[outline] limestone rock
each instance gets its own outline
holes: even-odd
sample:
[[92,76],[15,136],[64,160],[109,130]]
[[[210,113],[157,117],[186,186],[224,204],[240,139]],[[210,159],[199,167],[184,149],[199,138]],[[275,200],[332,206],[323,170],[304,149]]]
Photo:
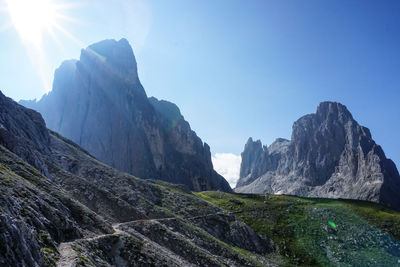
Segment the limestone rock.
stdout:
[[[174,266],[256,266],[269,261],[263,255],[274,250],[270,239],[260,236],[245,224],[232,215],[225,215],[225,211],[198,198],[182,185],[175,185],[160,181],[147,181],[119,171],[110,167],[99,161],[73,142],[47,129],[45,124],[39,113],[21,106],[0,93],[0,266],[147,266],[151,265]],[[257,255],[261,262],[250,260],[243,253],[235,250],[232,246],[237,246]],[[182,149],[190,149],[189,145]]]
[[66,61],[56,70],[52,91],[38,102],[32,101],[21,101],[21,104],[39,111],[43,116],[48,127],[73,141],[106,164],[144,179],[158,179],[170,182],[184,184],[194,191],[209,190],[232,191],[226,180],[214,171],[211,161],[211,157],[208,145],[203,143],[180,113],[178,106],[166,101],[159,101],[154,98],[148,98],[138,78],[136,61],[131,47],[125,38],[119,41],[106,40],[92,45],[82,51],[79,61],[74,60]]
[[238,192],[257,193],[292,194],[294,195],[367,200],[382,203],[400,210],[400,177],[395,165],[391,160],[387,159],[381,147],[375,143],[368,128],[359,125],[344,105],[332,102],[324,102],[319,105],[316,113],[304,116],[294,123],[291,140],[278,139],[268,147],[262,148],[261,142],[249,139],[242,154],[242,162],[240,176],[236,190]]

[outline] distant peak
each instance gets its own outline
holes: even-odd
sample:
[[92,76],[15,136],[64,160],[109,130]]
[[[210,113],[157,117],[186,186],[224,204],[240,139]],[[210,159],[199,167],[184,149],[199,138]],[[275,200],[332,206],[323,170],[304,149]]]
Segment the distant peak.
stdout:
[[109,64],[123,72],[137,72],[137,67],[136,60],[134,55],[133,50],[127,39],[123,38],[118,41],[111,39],[107,39],[93,44],[82,50],[80,60],[83,62],[92,61],[100,63],[105,63]]
[[247,145],[251,145],[255,144],[261,146],[262,144],[263,143],[259,140],[255,140],[255,142],[252,137],[249,137],[248,141],[247,141],[246,145],[249,144]]
[[253,138],[251,137],[249,137],[246,143],[249,144],[249,143],[253,143]]
[[245,145],[245,151],[248,150],[261,150],[263,149],[262,142],[259,140],[254,141],[252,137],[250,137]]
[[132,50],[128,40],[124,38],[123,38],[118,41],[114,39],[106,39],[92,44],[87,47],[87,48],[97,52],[103,55],[107,55],[111,49],[120,48],[118,49],[126,48]]
[[316,115],[320,117],[324,117],[325,118],[329,116],[329,114],[334,114],[337,116],[345,116],[349,118],[349,119],[353,119],[353,118],[350,112],[345,105],[342,104],[338,102],[325,101],[320,103],[317,109]]
[[317,113],[322,111],[325,110],[333,109],[344,110],[348,111],[346,106],[338,102],[330,101],[324,101],[319,104],[317,109]]
[[121,38],[118,42],[118,43],[123,44],[130,46],[129,41],[125,38]]
[[274,142],[272,143],[275,143],[288,142],[290,141],[284,138],[276,138]]

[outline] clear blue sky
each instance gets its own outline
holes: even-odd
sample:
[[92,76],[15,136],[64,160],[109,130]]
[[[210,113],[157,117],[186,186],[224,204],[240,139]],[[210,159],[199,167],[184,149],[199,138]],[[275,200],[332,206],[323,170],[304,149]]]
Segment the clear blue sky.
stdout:
[[[5,0],[0,0],[3,7],[0,14],[0,89],[15,100],[38,98],[46,91],[46,83],[51,84],[54,70],[64,59],[79,58],[80,48],[102,39],[127,37],[133,47],[137,58],[140,78],[149,96],[155,96],[176,103],[199,136],[211,146],[213,153],[219,152],[240,154],[249,135],[269,144],[277,137],[290,138],[292,123],[301,116],[315,111],[319,102],[327,100],[338,101],[346,105],[361,124],[370,128],[375,140],[382,145],[387,155],[400,165],[400,1],[328,1],[295,0],[281,1],[235,0],[126,1],[87,0],[61,11],[65,15],[78,20],[59,23],[75,38],[69,38],[59,30],[55,30],[56,41],[45,32],[41,46],[43,53],[38,55],[27,42],[22,42],[14,28],[6,25],[10,18],[5,7]],[[38,66],[39,59],[46,59],[46,63]]]

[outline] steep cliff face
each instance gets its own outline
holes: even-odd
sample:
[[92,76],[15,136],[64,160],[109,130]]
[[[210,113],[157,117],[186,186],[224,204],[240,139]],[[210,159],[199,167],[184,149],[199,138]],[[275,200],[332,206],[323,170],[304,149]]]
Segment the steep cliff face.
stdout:
[[[198,198],[184,187],[159,181],[146,181],[121,172],[100,162],[74,143],[54,132],[47,130],[45,123],[39,113],[21,106],[0,93],[0,266],[196,266],[257,266],[268,261],[264,256],[273,250],[273,246],[267,237],[260,236],[234,216]],[[255,253],[257,260],[249,260],[246,253]],[[233,246],[246,250],[245,254],[232,248]]]
[[[44,121],[39,113],[15,104],[6,97],[0,92],[0,144],[15,152],[24,160],[34,166],[43,173],[48,174],[48,171],[43,158],[39,152],[47,152],[50,141],[50,137],[46,127]],[[36,123],[29,123],[33,121]]]
[[260,140],[255,141],[250,137],[247,142],[244,150],[241,155],[242,159],[240,171],[240,178],[237,183],[237,188],[251,183],[262,175],[270,169],[276,168],[280,157],[280,152],[283,148],[289,141],[281,138],[276,140],[270,147],[263,146]]
[[198,191],[203,190],[216,189],[224,191],[231,191],[230,187],[226,180],[214,170],[212,165],[210,148],[208,144],[203,142],[190,127],[189,123],[182,116],[178,107],[174,104],[164,100],[159,100],[152,97],[148,99],[154,108],[160,125],[163,140],[166,144],[162,152],[163,159],[162,166],[158,173],[160,177],[168,177],[167,181],[175,183],[188,184],[185,180],[187,177],[191,177],[192,188]]
[[99,216],[80,203],[72,199],[70,195],[63,190],[51,180],[53,176],[47,156],[51,153],[51,137],[40,114],[35,111],[24,108],[4,96],[0,91],[0,228],[0,266],[53,266],[58,256],[57,243],[84,237],[84,233],[89,231],[98,234],[112,233],[111,225]]
[[291,140],[277,139],[270,147],[262,149],[260,141],[254,142],[251,138],[246,145],[242,157],[241,174],[236,191],[243,192],[292,194],[304,196],[311,196],[359,199],[383,203],[389,206],[400,208],[400,177],[395,165],[391,160],[387,159],[381,147],[374,142],[368,129],[358,124],[344,105],[331,102],[325,102],[320,104],[315,114],[306,115],[294,123]]
[[21,100],[21,104],[39,111],[43,116],[49,128],[60,133],[78,144],[100,160],[118,169],[146,179],[159,179],[175,183],[185,184],[191,189],[196,191],[207,190],[216,190],[231,191],[229,184],[213,170],[209,148],[191,129],[175,105],[166,101],[159,101],[154,98],[148,99],[138,77],[136,62],[132,49],[127,40],[107,40],[94,44],[83,50],[79,61],[72,60],[64,62],[55,72],[53,90],[38,102]]

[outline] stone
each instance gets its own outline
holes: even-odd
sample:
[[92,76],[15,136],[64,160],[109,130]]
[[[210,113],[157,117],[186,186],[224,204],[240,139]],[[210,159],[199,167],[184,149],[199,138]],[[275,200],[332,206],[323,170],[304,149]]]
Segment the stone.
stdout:
[[82,50],[80,60],[71,60],[63,62],[55,73],[53,90],[39,101],[21,101],[20,103],[41,113],[49,128],[72,140],[98,159],[111,166],[144,179],[157,179],[179,184],[184,184],[194,191],[211,190],[232,191],[227,181],[213,169],[209,146],[199,138],[181,114],[179,109],[175,104],[154,98],[148,98],[138,76],[136,60],[131,47],[125,38],[119,41],[105,40],[94,44]]
[[[264,255],[274,251],[273,245],[267,237],[261,236],[246,224],[240,221],[233,215],[223,215],[225,211],[196,197],[186,186],[171,184],[166,182],[140,179],[110,167],[99,161],[75,143],[48,129],[41,115],[37,112],[22,106],[0,93],[0,187],[0,266],[7,266],[213,266],[260,266],[259,260],[250,259],[242,252],[233,248],[237,246],[255,255],[264,263]],[[181,150],[190,149],[182,146]]]
[[260,141],[249,139],[242,154],[240,177],[235,192],[254,193],[289,194],[293,195],[313,197],[340,198],[366,200],[381,203],[400,210],[400,177],[397,169],[392,160],[388,159],[380,146],[375,143],[368,128],[359,125],[345,106],[339,103],[331,102],[323,102],[319,106],[315,114],[309,114],[294,122],[291,140],[278,139],[268,147],[263,147]]

